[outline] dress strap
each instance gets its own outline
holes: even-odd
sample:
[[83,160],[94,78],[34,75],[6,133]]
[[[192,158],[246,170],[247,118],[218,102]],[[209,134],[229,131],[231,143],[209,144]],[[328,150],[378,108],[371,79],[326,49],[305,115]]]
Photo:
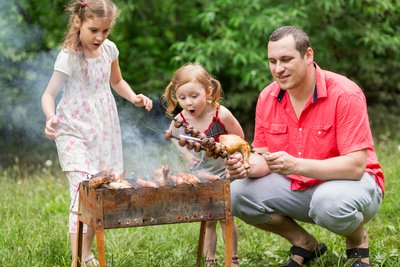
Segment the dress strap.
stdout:
[[181,111],[180,113],[179,113],[182,119],[183,119],[183,123],[188,124],[185,118],[182,113]]

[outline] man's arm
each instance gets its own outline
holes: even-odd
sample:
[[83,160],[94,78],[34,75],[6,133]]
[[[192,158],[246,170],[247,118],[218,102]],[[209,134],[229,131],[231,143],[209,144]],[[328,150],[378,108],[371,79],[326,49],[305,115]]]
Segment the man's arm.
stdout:
[[364,149],[328,159],[319,160],[298,158],[292,156],[285,152],[281,151],[273,153],[266,153],[264,157],[271,171],[283,175],[296,174],[312,178],[316,178],[322,180],[349,179],[347,180],[360,180],[365,171],[367,156],[367,149]]

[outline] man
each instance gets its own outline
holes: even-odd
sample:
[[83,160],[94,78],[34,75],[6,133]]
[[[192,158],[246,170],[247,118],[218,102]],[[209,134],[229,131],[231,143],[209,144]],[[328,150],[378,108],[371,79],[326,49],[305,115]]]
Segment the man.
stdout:
[[226,161],[228,175],[232,178],[242,178],[231,183],[232,213],[247,223],[266,231],[277,234],[286,239],[292,244],[290,260],[283,266],[300,266],[322,255],[327,249],[325,243],[318,243],[315,237],[302,228],[296,220],[316,224],[346,238],[347,256],[353,267],[364,267],[369,266],[368,234],[364,226],[376,213],[380,207],[384,188],[384,177],[373,147],[373,141],[369,124],[365,97],[362,91],[356,84],[345,77],[322,69],[314,61],[314,53],[306,33],[294,26],[285,26],[273,31],[268,43],[268,57],[270,70],[275,80],[260,93],[257,103],[253,146],[255,152],[250,157],[250,168],[246,170],[239,155]]

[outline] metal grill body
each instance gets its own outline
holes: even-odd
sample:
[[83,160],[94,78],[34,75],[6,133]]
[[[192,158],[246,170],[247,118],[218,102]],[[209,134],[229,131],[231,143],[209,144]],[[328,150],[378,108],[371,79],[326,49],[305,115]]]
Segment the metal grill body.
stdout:
[[195,185],[185,184],[173,187],[167,186],[156,188],[133,188],[114,190],[102,187],[97,189],[89,188],[87,180],[79,185],[79,202],[77,248],[77,258],[74,266],[80,266],[82,250],[83,223],[93,227],[95,232],[100,267],[106,267],[104,229],[109,229],[169,224],[196,222],[201,222],[200,229],[196,265],[201,267],[201,260],[203,249],[206,221],[221,220],[226,220],[225,239],[225,266],[231,266],[232,246],[232,221],[230,197],[230,183],[227,179],[206,183],[200,183]]

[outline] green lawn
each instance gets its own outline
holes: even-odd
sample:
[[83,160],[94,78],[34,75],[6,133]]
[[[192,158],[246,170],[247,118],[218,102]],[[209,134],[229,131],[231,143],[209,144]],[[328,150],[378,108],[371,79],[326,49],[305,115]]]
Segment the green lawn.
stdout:
[[[25,171],[16,163],[14,167],[1,171],[0,180],[2,191],[0,195],[0,266],[12,267],[35,266],[71,266],[67,229],[68,225],[68,204],[69,200],[67,183],[60,171],[37,167],[35,171]],[[195,266],[198,234],[200,223],[185,223],[172,225],[106,230],[106,255],[109,266],[155,266]],[[399,183],[394,182],[400,175],[400,168],[398,161],[400,154],[398,143],[384,138],[379,143],[378,154],[386,176],[386,195],[380,212],[367,226],[371,237],[370,249],[373,266],[384,266],[391,267],[400,266],[399,247],[400,249],[399,234],[400,218],[397,214],[400,208]],[[239,227],[239,254],[242,266],[277,266],[285,261],[290,246],[287,242],[272,234],[265,233],[237,220]],[[327,243],[329,251],[317,262],[310,266],[345,266],[345,244],[344,239],[316,226],[304,225],[320,240]],[[220,266],[223,266],[223,241],[219,233],[218,254]]]

